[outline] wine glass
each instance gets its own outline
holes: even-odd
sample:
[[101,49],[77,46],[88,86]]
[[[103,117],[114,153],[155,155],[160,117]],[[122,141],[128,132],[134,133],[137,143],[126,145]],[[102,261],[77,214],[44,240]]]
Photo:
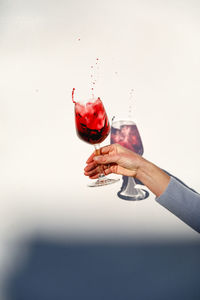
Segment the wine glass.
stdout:
[[[94,97],[84,102],[77,102],[72,98],[75,105],[75,120],[76,130],[78,137],[84,141],[94,145],[95,149],[95,154],[100,156],[100,143],[104,141],[110,132],[110,126],[108,118],[105,109],[101,100],[99,97],[97,98]],[[106,177],[103,172],[103,166],[101,167],[101,173],[97,181],[89,183],[88,186],[93,187],[102,186],[114,183],[120,179],[111,179]],[[73,92],[72,95],[73,97]]]
[[[140,155],[142,155],[144,151],[142,141],[137,127],[135,123],[131,120],[117,120],[113,118],[111,126],[111,144],[116,143],[117,143],[130,150]],[[136,188],[136,183],[134,177],[123,176],[123,183],[121,189],[118,193],[118,196],[123,199],[128,200],[140,200],[144,199],[148,196],[148,192],[144,190]]]

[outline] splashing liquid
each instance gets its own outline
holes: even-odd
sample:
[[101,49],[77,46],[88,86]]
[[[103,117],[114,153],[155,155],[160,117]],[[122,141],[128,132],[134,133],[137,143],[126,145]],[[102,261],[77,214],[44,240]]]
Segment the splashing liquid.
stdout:
[[108,118],[105,109],[101,100],[99,97],[96,99],[92,99],[86,103],[82,103],[74,101],[74,96],[75,88],[73,88],[72,93],[72,101],[75,105],[75,117],[76,131],[79,138],[91,144],[97,144],[102,142],[108,135],[110,131],[110,126]]

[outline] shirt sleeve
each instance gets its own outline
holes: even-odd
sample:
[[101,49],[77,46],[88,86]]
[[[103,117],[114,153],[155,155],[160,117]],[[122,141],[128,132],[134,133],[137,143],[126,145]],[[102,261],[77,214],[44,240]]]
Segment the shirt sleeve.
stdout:
[[156,201],[172,213],[195,230],[200,233],[200,194],[191,189],[182,182],[175,177],[171,176],[170,181],[166,189],[162,195],[156,198]]

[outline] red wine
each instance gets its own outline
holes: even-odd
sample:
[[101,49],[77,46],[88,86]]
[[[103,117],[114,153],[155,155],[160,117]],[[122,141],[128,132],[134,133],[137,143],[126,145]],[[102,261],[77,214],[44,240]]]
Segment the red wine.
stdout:
[[86,142],[90,143],[91,144],[97,144],[102,142],[108,135],[110,131],[110,127],[107,115],[106,114],[103,104],[100,98],[97,99],[86,103],[87,104],[82,104],[78,102],[73,101],[75,104],[75,117],[76,129],[78,137]]
[[144,154],[143,153],[143,147],[141,138],[139,132],[135,123],[127,121],[127,123],[124,121],[118,121],[114,122],[113,123],[111,129],[111,143],[117,143],[123,146],[124,147],[129,149],[135,152],[140,155]]

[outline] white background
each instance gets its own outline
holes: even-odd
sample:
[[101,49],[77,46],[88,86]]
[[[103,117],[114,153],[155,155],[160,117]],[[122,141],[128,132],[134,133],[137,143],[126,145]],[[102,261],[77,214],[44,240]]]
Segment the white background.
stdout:
[[[121,200],[116,195],[121,186],[121,181],[114,185],[90,190],[86,185],[89,180],[82,175],[86,160],[93,150],[92,146],[78,139],[75,132],[73,104],[71,100],[72,87],[76,87],[77,97],[88,97],[90,93],[90,81],[91,67],[99,57],[99,78],[95,92],[103,101],[110,119],[114,115],[124,115],[128,110],[130,89],[135,88],[133,115],[139,129],[144,145],[144,157],[177,176],[198,191],[200,191],[199,170],[200,160],[199,156],[200,144],[199,136],[200,62],[200,2],[196,0],[155,1],[113,1],[103,0],[99,1],[35,0],[0,0],[0,205],[0,267],[8,267],[12,254],[11,247],[34,233],[49,235],[56,238],[65,238],[69,236],[84,239],[90,238],[149,239],[182,239],[197,240],[199,235],[157,203],[153,195],[147,200],[135,203]],[[104,144],[110,143],[108,138]]]

